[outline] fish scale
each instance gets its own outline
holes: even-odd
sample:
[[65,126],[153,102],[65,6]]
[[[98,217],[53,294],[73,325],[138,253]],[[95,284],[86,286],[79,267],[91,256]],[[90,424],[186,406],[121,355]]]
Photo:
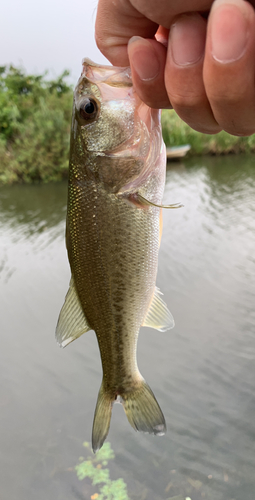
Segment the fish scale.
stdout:
[[130,424],[137,430],[162,435],[166,428],[163,414],[151,390],[139,372],[136,359],[137,338],[142,324],[162,331],[174,327],[173,319],[155,286],[156,280],[160,234],[160,213],[165,177],[165,150],[162,139],[159,112],[144,105],[133,91],[130,69],[99,66],[85,59],[83,72],[74,93],[74,101],[70,157],[66,241],[72,277],[64,305],[60,313],[56,334],[58,343],[64,347],[90,329],[96,332],[102,362],[103,376],[95,412],[92,435],[92,444],[94,452],[101,447],[109,431],[113,403],[117,400],[121,401]]
[[[70,239],[76,239],[78,250],[75,258],[71,258],[71,269],[86,318],[91,326],[97,333],[103,365],[104,373],[108,378],[113,378],[114,367],[120,365],[126,368],[127,373],[131,372],[134,365],[135,343],[151,295],[155,287],[158,241],[154,239],[153,244],[148,244],[158,224],[158,209],[150,208],[146,210],[140,210],[135,207],[129,207],[125,201],[120,200],[104,191],[97,191],[97,202],[96,217],[94,218],[93,200],[94,188],[86,189],[86,195],[92,200],[90,209],[85,208],[87,201],[81,191],[76,191],[78,198],[69,200],[68,206],[74,206],[78,207],[77,213],[72,211],[73,222],[69,216]],[[76,237],[76,224],[81,216],[83,229],[86,239],[81,232],[79,241]],[[114,384],[118,386],[119,374],[117,370]],[[116,342],[116,332],[118,332],[118,342]],[[125,227],[127,220],[129,228]],[[83,213],[86,214],[85,223]],[[115,221],[111,225],[108,221]],[[108,356],[103,356],[106,351]],[[160,233],[157,228],[156,234]],[[135,226],[138,230],[134,231]]]

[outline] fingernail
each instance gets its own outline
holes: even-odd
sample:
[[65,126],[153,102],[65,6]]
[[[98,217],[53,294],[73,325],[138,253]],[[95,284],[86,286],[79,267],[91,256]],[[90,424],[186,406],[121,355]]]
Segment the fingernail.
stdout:
[[136,72],[141,80],[146,81],[150,81],[157,77],[159,73],[160,69],[160,65],[155,52],[151,43],[147,40],[141,37],[135,36],[129,40],[128,47],[128,53],[132,69]]
[[193,64],[200,60],[204,53],[204,49],[206,32],[206,25],[204,20],[199,14],[193,14],[180,16],[172,26],[170,32],[170,43],[173,59],[176,64],[181,66],[185,66]]
[[210,17],[210,25],[211,27],[210,32],[212,56],[219,62],[224,63],[233,62],[241,58],[245,51],[248,39],[249,28],[249,24],[248,20],[239,7],[237,6],[235,1],[223,5],[221,1],[216,0],[212,9]]

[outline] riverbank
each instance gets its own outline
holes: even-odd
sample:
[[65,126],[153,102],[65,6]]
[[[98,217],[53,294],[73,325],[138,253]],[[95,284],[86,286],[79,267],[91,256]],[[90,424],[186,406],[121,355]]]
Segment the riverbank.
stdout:
[[223,131],[215,135],[202,134],[191,129],[187,124],[183,122],[173,110],[162,110],[162,123],[163,137],[167,147],[171,147],[183,144],[190,144],[191,147],[189,155],[200,155],[209,154],[213,155],[220,154],[229,154],[250,153],[255,151],[255,134],[249,137],[241,137],[233,136]]
[[73,92],[72,87],[67,83],[68,71],[64,71],[61,75],[53,80],[47,80],[47,75],[29,75],[22,69],[11,66],[0,68],[0,184],[24,183],[58,181],[67,176],[68,170],[68,163]]
[[[52,99],[47,102],[42,99],[33,117],[23,127],[22,133],[16,137],[14,141],[5,141],[0,137],[0,184],[43,182],[58,181],[68,176],[68,161],[72,95],[65,95],[58,99],[56,110],[52,109],[51,104]],[[174,111],[162,110],[162,127],[164,140],[167,147],[171,147],[189,143],[191,147],[188,156],[205,155],[214,155],[248,153],[255,152],[255,135],[248,137],[238,137],[232,136],[223,131],[216,135],[201,134],[193,130],[178,117]],[[70,104],[70,113],[67,109]]]
[[[65,72],[54,80],[50,81],[46,80],[46,75],[27,75],[24,70],[11,66],[4,68],[0,68],[0,184],[48,182],[60,180],[67,177],[68,173],[69,140],[72,108],[73,90],[66,80],[69,72]],[[249,153],[255,151],[255,135],[248,137],[235,137],[223,132],[213,136],[199,133],[194,131],[179,118],[173,110],[162,110],[162,122],[163,136],[167,147],[172,147],[190,143],[191,148],[188,154],[191,155],[240,153],[245,152]]]

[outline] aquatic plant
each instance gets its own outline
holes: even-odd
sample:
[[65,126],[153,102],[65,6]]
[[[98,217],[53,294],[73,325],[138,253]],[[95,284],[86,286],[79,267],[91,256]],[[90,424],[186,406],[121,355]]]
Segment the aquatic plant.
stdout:
[[[91,500],[130,500],[127,491],[127,486],[123,479],[112,480],[110,477],[110,471],[106,466],[108,465],[108,461],[114,459],[115,456],[113,451],[109,442],[106,442],[103,446],[97,453],[95,456],[88,456],[88,458],[80,457],[80,463],[75,468],[78,479],[82,480],[86,478],[90,479],[93,485],[98,485],[98,492],[97,492],[91,496]],[[89,447],[89,443],[84,441],[83,446],[88,449]]]

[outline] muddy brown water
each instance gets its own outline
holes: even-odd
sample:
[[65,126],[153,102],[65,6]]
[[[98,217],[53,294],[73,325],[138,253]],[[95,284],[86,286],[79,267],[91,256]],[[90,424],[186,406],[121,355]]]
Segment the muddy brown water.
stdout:
[[[183,202],[184,209],[164,211],[164,227],[160,253],[157,283],[176,321],[175,329],[164,333],[145,328],[141,329],[138,346],[138,362],[141,372],[153,389],[165,415],[168,431],[164,438],[135,433],[130,426],[120,405],[115,405],[108,439],[117,457],[109,465],[112,479],[122,478],[127,482],[130,499],[163,500],[178,496],[195,500],[254,500],[255,496],[255,157],[245,156],[206,157],[173,164],[168,168],[164,201],[168,203]],[[89,332],[65,349],[59,349],[54,338],[55,325],[67,289],[70,276],[64,240],[67,183],[45,185],[1,187],[0,192],[0,318],[1,340],[0,365],[0,500],[60,500],[90,499],[89,481],[78,481],[74,469],[81,455],[87,457],[82,442],[90,440],[94,410],[101,379],[101,366],[95,334]]]

